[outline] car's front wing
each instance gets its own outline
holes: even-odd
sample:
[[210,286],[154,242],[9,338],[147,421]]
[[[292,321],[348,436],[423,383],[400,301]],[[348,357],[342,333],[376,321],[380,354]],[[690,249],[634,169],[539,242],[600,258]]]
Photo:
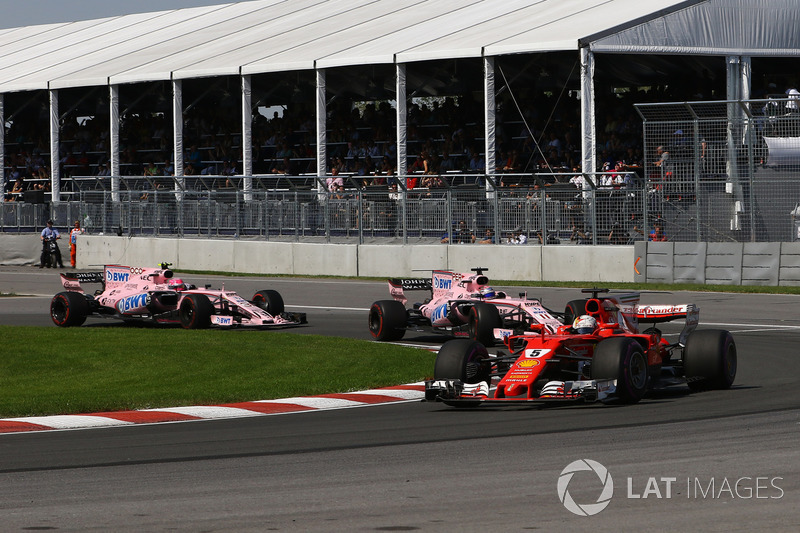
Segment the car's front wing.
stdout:
[[486,403],[499,404],[516,404],[570,402],[591,402],[608,400],[614,398],[616,390],[616,380],[549,381],[543,388],[538,396],[532,397],[495,397],[487,382],[481,382],[477,384],[466,384],[459,380],[447,379],[449,380],[429,380],[425,382],[425,401],[441,401],[448,405],[467,406],[475,406]]

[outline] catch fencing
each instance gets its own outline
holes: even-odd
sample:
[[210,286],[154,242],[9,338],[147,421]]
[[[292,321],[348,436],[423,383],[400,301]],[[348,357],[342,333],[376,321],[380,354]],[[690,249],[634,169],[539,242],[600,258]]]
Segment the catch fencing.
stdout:
[[599,182],[607,176],[600,174],[584,179],[568,173],[552,174],[518,174],[458,176],[458,180],[440,179],[436,187],[405,189],[401,179],[395,189],[385,185],[361,186],[351,178],[344,189],[330,193],[321,179],[304,177],[284,177],[272,188],[214,190],[203,185],[212,183],[214,176],[199,180],[185,178],[177,190],[173,187],[148,187],[146,180],[122,177],[118,192],[103,188],[104,180],[85,180],[70,200],[49,204],[3,203],[3,231],[37,231],[51,217],[58,227],[70,227],[78,219],[89,233],[116,233],[120,235],[166,235],[275,239],[314,242],[446,242],[454,244],[475,242],[565,244],[628,244],[643,237],[645,222],[642,217],[644,189],[636,184],[632,173],[618,173],[616,185],[592,187],[593,179]]

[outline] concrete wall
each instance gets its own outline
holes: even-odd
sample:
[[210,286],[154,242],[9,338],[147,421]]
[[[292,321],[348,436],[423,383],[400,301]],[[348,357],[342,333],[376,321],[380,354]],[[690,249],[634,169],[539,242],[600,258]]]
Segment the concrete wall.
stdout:
[[[366,276],[372,277],[395,276],[423,276],[422,272],[434,269],[449,269],[464,271],[477,267],[487,268],[493,278],[514,280],[585,281],[603,281],[616,282],[633,281],[632,260],[633,246],[616,247],[507,245],[384,245],[326,244],[241,240],[219,240],[82,235],[78,238],[78,269],[92,269],[108,264],[140,265],[170,262],[176,269],[223,271],[271,274]],[[0,233],[0,264],[32,264],[37,263],[40,249],[35,235],[19,236]]]
[[720,284],[727,285],[800,286],[800,242],[764,243],[697,243],[641,242],[634,245],[635,282]]
[[[107,264],[143,265],[170,262],[178,269],[240,272],[266,274],[362,276],[369,277],[398,276],[421,277],[434,268],[464,271],[477,267],[485,267],[494,279],[549,281],[696,283],[747,285],[783,285],[800,286],[800,242],[768,243],[700,243],[638,242],[634,246],[438,245],[385,245],[325,244],[269,241],[128,237],[84,235],[78,241],[78,269],[95,269]],[[0,265],[38,265],[41,245],[37,235],[0,233]],[[68,244],[62,239],[62,256],[68,258]]]

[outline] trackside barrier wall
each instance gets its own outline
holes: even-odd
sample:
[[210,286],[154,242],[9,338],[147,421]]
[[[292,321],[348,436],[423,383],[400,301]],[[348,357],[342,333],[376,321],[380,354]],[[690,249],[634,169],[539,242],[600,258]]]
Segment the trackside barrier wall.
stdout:
[[800,286],[800,242],[748,243],[701,243],[641,242],[634,245],[634,281],[641,283],[690,283],[730,285]]
[[[632,246],[599,247],[595,246],[385,245],[325,244],[267,241],[128,237],[83,235],[79,239],[78,269],[94,269],[106,264],[146,265],[169,261],[178,269],[241,272],[269,274],[387,277],[392,276],[425,277],[431,269],[450,269],[462,271],[478,266],[489,268],[490,278],[525,281],[578,281],[660,283],[701,283],[725,285],[765,285],[800,286],[800,242],[766,243],[705,243],[639,242]],[[0,234],[0,265],[37,265],[41,247],[37,234]],[[62,242],[62,255],[68,256],[68,243]]]

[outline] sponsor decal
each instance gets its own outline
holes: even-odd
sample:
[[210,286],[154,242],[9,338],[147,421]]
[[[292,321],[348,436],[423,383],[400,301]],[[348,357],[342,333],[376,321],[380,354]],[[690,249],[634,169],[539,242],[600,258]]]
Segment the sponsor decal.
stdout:
[[434,289],[447,291],[451,290],[452,286],[452,278],[437,277],[433,278]]
[[516,366],[519,368],[531,368],[539,365],[541,361],[533,359],[528,359],[530,360],[524,360],[518,361]]
[[79,282],[92,283],[99,283],[103,281],[103,273],[99,272],[93,272],[87,273],[79,272],[77,273],[69,273],[65,276],[71,279],[78,280]]
[[403,290],[430,290],[432,286],[431,280],[419,278],[402,278],[400,279],[392,279],[390,282],[395,286]]
[[435,309],[432,314],[431,318],[431,322],[437,322],[443,319],[447,316],[448,312],[449,306],[448,304],[442,304]]
[[149,295],[145,293],[141,293],[136,295],[126,297],[121,299],[117,304],[117,308],[120,313],[126,313],[144,307],[149,304]]
[[107,270],[106,273],[106,281],[108,282],[127,283],[130,278],[130,273],[121,271]]
[[[131,267],[130,269],[130,273],[135,275],[139,275],[143,273],[143,269],[138,267]],[[155,273],[156,275],[161,273],[161,271],[156,271]]]
[[212,323],[222,326],[232,326],[234,322],[232,317],[228,316],[224,316],[214,315],[212,318]]

